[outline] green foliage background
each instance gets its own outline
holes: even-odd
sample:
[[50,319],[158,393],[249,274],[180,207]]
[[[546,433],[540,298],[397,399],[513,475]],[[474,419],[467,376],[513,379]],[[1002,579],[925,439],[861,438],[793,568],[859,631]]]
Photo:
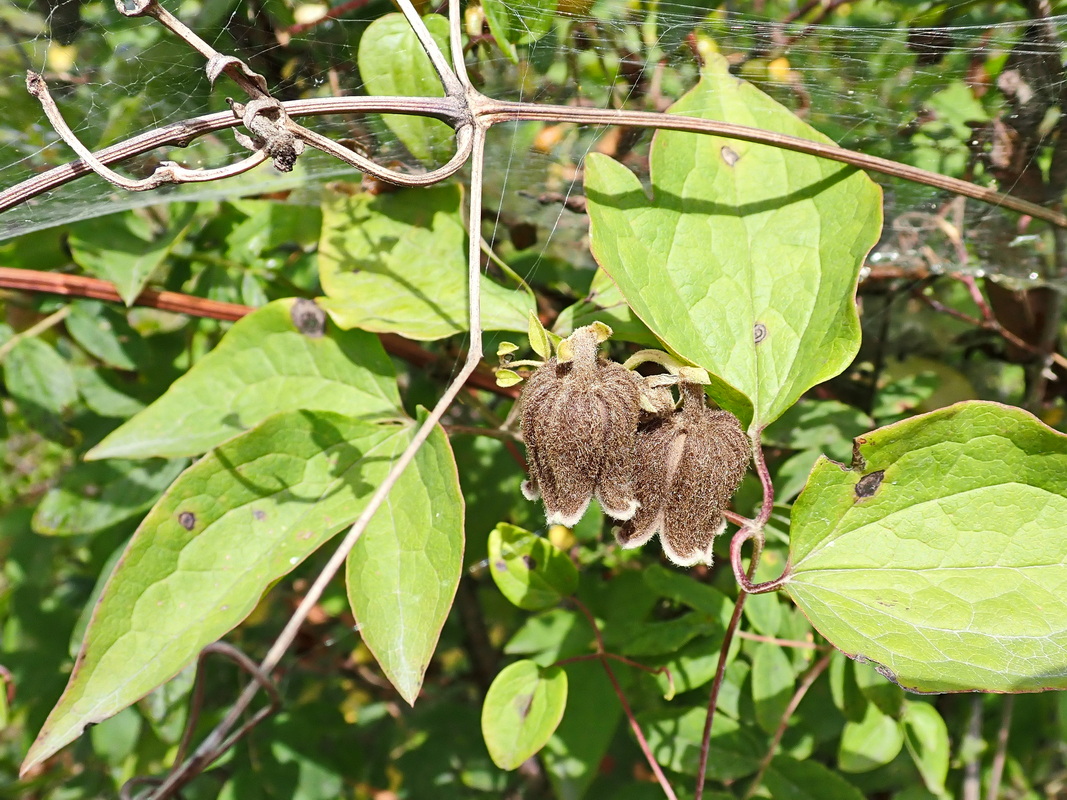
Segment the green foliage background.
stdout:
[[[345,453],[339,442],[403,442],[422,407],[433,405],[463,344],[463,191],[457,186],[373,195],[350,174],[326,187],[323,163],[310,157],[293,182],[213,187],[214,196],[169,195],[166,202],[110,214],[99,185],[9,213],[32,221],[0,244],[0,266],[83,274],[114,282],[124,300],[148,286],[264,309],[237,325],[87,300],[6,291],[2,296],[2,474],[0,474],[0,798],[104,798],[134,776],[159,774],[173,763],[189,709],[191,668],[94,728],[20,780],[18,767],[64,687],[103,582],[147,513],[182,535],[184,506],[171,508],[164,493],[179,475],[198,487],[202,524],[241,493],[269,494],[250,480],[286,475],[286,487],[327,497],[278,536],[308,528],[315,536],[275,560],[259,578],[277,584],[261,599],[237,593],[247,607],[230,609],[205,641],[180,642],[190,655],[250,613],[226,640],[251,654],[262,654],[327,556],[313,545],[350,523],[362,495],[388,463]],[[617,663],[613,669],[659,761],[685,797],[696,770],[704,707],[736,589],[723,537],[715,566],[686,572],[660,564],[656,546],[625,553],[613,545],[609,524],[594,508],[575,529],[544,530],[541,510],[518,493],[522,471],[514,442],[470,433],[502,423],[512,400],[483,391],[462,399],[402,494],[406,506],[376,523],[345,585],[331,586],[279,673],[284,708],[185,792],[187,798],[660,797],[593,649],[595,619],[607,650],[671,677]],[[594,146],[636,171],[641,184],[601,154],[589,161],[592,190],[608,169],[631,193],[649,185],[650,135],[622,145],[600,131],[520,125],[495,137],[486,196],[502,198],[482,227],[499,263],[489,262],[484,286],[491,345],[524,331],[532,308],[553,321],[555,333],[600,319],[615,329],[619,358],[664,335],[680,354],[716,371],[729,384],[712,393],[764,432],[777,502],[757,580],[780,575],[788,555],[791,506],[814,468],[813,481],[850,499],[855,477],[819,458],[849,462],[855,436],[972,398],[1026,406],[1062,429],[1064,393],[1055,381],[1038,393],[1032,359],[1000,337],[928,307],[917,294],[975,315],[966,287],[941,275],[946,265],[977,267],[1006,328],[1021,314],[1003,295],[1063,277],[1051,234],[994,211],[964,218],[975,233],[954,251],[954,239],[927,231],[944,198],[879,177],[895,227],[887,228],[867,267],[890,263],[899,272],[862,283],[859,307],[864,344],[854,353],[831,342],[836,370],[814,361],[803,378],[762,405],[749,400],[767,381],[721,352],[682,351],[686,335],[704,346],[719,327],[665,335],[660,319],[632,300],[643,286],[662,287],[645,258],[642,274],[595,271],[584,217],[549,200],[548,210],[503,182],[524,179],[526,193],[569,192],[576,164]],[[1049,106],[1039,144],[1012,176],[991,161],[992,143],[972,141],[1016,110],[995,83],[1031,47],[1024,4],[841,3],[794,48],[731,37],[727,4],[664,8],[605,1],[555,16],[547,4],[485,3],[486,37],[470,55],[487,94],[560,102],[580,82],[584,98],[657,111],[698,83],[693,47],[805,117],[821,133],[841,144],[986,184],[1056,188],[1057,118]],[[999,781],[1000,797],[1054,797],[1066,771],[1067,706],[1057,691],[1031,695],[906,695],[872,668],[833,651],[788,596],[754,595],[747,603],[712,729],[709,796],[745,797],[800,680],[824,657],[830,659],[793,714],[757,791],[772,798],[963,797],[964,786]],[[0,180],[6,185],[68,157],[22,89],[23,55],[68,78],[61,104],[91,146],[106,146],[150,124],[225,108],[192,54],[159,27],[122,19],[107,2],[75,3],[85,25],[76,37],[27,7],[0,8],[0,19],[23,34],[17,47],[0,49],[6,118],[0,135]],[[317,95],[336,70],[346,86],[414,92],[411,62],[382,77],[370,66],[391,54],[409,55],[387,3],[370,3],[353,16],[277,48],[271,33],[296,24],[301,3],[180,3],[175,10],[220,48],[246,55],[286,97]],[[420,121],[332,121],[329,129],[382,159],[448,159],[440,129]],[[413,623],[422,641],[373,640],[368,625],[383,593],[402,594],[408,575],[450,563],[434,597],[415,598],[413,613],[439,609],[435,623]],[[480,721],[494,677],[535,684],[539,724],[515,736],[516,722],[486,746]],[[203,735],[243,685],[232,664],[208,660]],[[325,336],[313,338],[293,322],[293,299],[325,297]],[[382,351],[374,333],[401,334],[437,357],[429,368]],[[422,560],[389,534],[431,527],[443,553]],[[797,505],[793,547],[808,546],[828,521]],[[759,486],[751,476],[735,498],[735,510],[751,516],[759,504]],[[190,158],[212,161],[233,151],[221,136],[191,150]],[[891,131],[886,116],[854,114],[851,104],[880,104],[910,124]],[[196,621],[226,602],[198,588],[200,606],[182,611]],[[760,13],[769,21],[787,21],[793,4],[767,2]],[[1060,438],[1036,449],[1060,473]],[[462,493],[466,515],[433,503]],[[1007,731],[1002,778],[996,778],[998,736]],[[1058,538],[1034,546],[1060,564]],[[917,241],[907,240],[911,209],[922,215]],[[658,97],[646,75],[662,60]],[[918,47],[914,29],[944,34]],[[524,556],[549,566],[531,579]],[[492,572],[503,561],[518,591]],[[255,541],[239,554],[258,569]],[[996,31],[998,46],[980,50],[983,34]],[[424,627],[443,626],[435,651]],[[167,560],[155,540],[144,557]],[[869,445],[871,466],[879,466],[879,442]]]

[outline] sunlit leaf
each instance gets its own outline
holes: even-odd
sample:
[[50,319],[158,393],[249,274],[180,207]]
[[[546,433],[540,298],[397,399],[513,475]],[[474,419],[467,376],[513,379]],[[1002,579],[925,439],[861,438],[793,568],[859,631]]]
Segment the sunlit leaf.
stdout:
[[446,435],[439,426],[416,454],[412,463],[406,468],[348,557],[346,574],[349,599],[363,639],[394,686],[408,703],[414,704],[459,583],[463,557],[463,503],[455,461]]
[[508,600],[519,607],[528,610],[540,610],[554,606],[577,590],[578,572],[570,558],[546,539],[510,524],[500,523],[489,535],[489,569],[495,583]]
[[[881,192],[867,176],[841,164],[776,148],[708,136],[664,131],[657,133],[650,153],[653,200],[649,200],[635,175],[606,156],[593,154],[587,159],[585,185],[589,203],[592,249],[599,263],[610,274],[635,312],[675,353],[709,370],[717,379],[709,389],[721,406],[760,427],[774,420],[812,386],[840,372],[851,362],[860,342],[854,295],[859,269],[881,230]],[[828,142],[789,110],[729,73],[725,58],[710,56],[699,84],[671,109],[675,113],[711,118]]]
[[1021,691],[1067,687],[1067,601],[1062,590],[1067,577],[1067,438],[1020,409],[971,401],[882,428],[857,440],[859,459],[850,470],[823,458],[794,507],[790,548],[793,570],[787,589],[816,628],[841,650],[881,665],[878,669],[903,687],[926,691]]
[[[321,303],[341,327],[396,333],[417,340],[439,339],[468,329],[466,230],[460,215],[461,191],[456,184],[372,196],[368,194],[338,195],[328,198],[323,208],[323,223],[319,254],[321,284],[327,296]],[[481,294],[483,328],[527,332],[529,313],[535,308],[532,298],[523,291],[506,289],[483,275]]]
[[109,435],[86,455],[93,460],[112,457],[137,458],[197,455],[255,425],[272,413],[297,409],[335,411],[365,419],[398,415],[400,403],[391,363],[376,337],[360,331],[342,331],[327,320],[311,301],[279,300],[238,321],[213,351],[199,361],[158,400]]
[[867,705],[865,717],[860,722],[847,722],[842,732],[838,752],[838,766],[841,771],[853,773],[866,772],[889,763],[895,758],[902,748],[904,737],[899,724],[895,719],[882,713],[873,702]]
[[[360,39],[357,61],[367,94],[389,96],[444,97],[444,91],[441,81],[408,22],[401,13],[390,13],[378,18],[367,27]],[[417,159],[424,160],[444,160],[455,150],[453,129],[442,122],[422,115],[382,115],[383,121]],[[429,14],[422,19],[447,60],[450,52],[447,19],[437,14]]]
[[272,416],[255,429],[217,448],[183,473],[142,522],[101,595],[68,686],[40,732],[22,767],[29,769],[77,737],[87,725],[110,717],[179,672],[206,646],[243,621],[272,582],[290,571],[335,532],[351,523],[411,435],[411,424],[369,423],[338,413],[293,411]]

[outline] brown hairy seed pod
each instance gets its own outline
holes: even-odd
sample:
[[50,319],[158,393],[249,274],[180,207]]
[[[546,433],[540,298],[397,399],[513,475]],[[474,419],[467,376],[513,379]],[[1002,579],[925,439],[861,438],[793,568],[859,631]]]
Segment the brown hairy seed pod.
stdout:
[[712,540],[726,528],[722,512],[744,476],[751,456],[750,443],[736,417],[725,411],[714,411],[706,407],[703,389],[698,384],[682,384],[683,405],[681,409],[645,423],[638,431],[634,476],[634,484],[640,505],[635,515],[614,532],[623,548],[640,547],[658,532],[665,553],[673,563],[683,566],[712,562]]
[[591,326],[577,329],[560,349],[570,358],[561,364],[560,357],[552,357],[529,377],[522,395],[521,428],[528,455],[530,478],[521,488],[528,499],[543,498],[548,523],[572,526],[581,518],[594,494],[605,512],[620,520],[630,519],[638,508],[631,479],[640,400],[639,378],[626,368],[598,356],[599,332]]

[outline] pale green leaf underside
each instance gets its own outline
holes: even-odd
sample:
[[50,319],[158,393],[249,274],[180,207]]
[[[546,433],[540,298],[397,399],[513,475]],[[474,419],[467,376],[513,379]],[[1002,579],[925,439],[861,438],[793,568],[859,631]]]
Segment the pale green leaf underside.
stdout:
[[[650,159],[653,198],[651,202],[630,170],[600,154],[587,158],[585,186],[589,202],[592,250],[599,263],[615,280],[629,304],[654,333],[682,357],[709,370],[717,379],[709,391],[720,404],[759,427],[770,423],[812,386],[844,370],[857,351],[860,336],[854,297],[859,268],[881,230],[881,191],[866,175],[841,164],[772,147],[702,135],[662,131],[654,139]],[[824,142],[830,141],[754,87],[729,74],[725,60],[712,56],[698,85],[671,108],[671,112],[741,124]]]
[[271,414],[296,409],[334,411],[369,419],[402,414],[392,365],[376,337],[362,331],[342,331],[327,320],[324,335],[310,335],[298,329],[293,317],[294,299],[277,300],[238,321],[214,350],[199,361],[160,398],[117,429],[87,454],[89,459],[169,457],[197,455],[250,428]]
[[[376,19],[364,32],[360,40],[357,62],[368,95],[444,97],[443,86],[429,59],[407,21],[401,13],[391,13]],[[392,114],[382,116],[383,121],[415,157],[421,160],[446,160],[455,149],[453,130],[445,123],[428,117]],[[447,18],[432,13],[422,18],[447,62],[450,53]]]
[[[335,196],[324,203],[319,258],[321,283],[327,297],[320,302],[341,327],[396,333],[415,340],[435,340],[468,330],[469,312],[467,281],[466,232],[460,213],[462,193],[456,184],[379,195]],[[535,309],[532,298],[523,291],[507,289],[483,276],[481,287],[483,329],[527,332],[529,313]]]
[[871,660],[903,687],[921,691],[1030,691],[1067,686],[1067,439],[1022,410],[991,403],[967,402],[889,426],[855,440],[866,465],[851,470],[821,458],[793,510],[791,540],[792,574],[787,589],[815,627],[845,653]]
[[87,724],[109,718],[179,672],[206,646],[236,626],[250,613],[268,586],[292,569],[337,531],[351,523],[411,436],[412,424],[369,423],[331,412],[290,411],[270,417],[257,428],[220,446],[184,472],[153,508],[130,541],[95,610],[68,686],[47,720],[23,766],[26,770],[77,737]]
[[420,448],[349,555],[346,571],[348,594],[363,639],[394,686],[409,704],[415,702],[460,580],[464,547],[463,504],[456,463],[447,437],[439,426]]

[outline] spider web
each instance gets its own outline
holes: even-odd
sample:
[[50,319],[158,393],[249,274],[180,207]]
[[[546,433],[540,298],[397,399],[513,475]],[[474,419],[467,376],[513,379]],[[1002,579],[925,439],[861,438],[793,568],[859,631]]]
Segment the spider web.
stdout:
[[[475,83],[489,96],[522,101],[663,110],[697,81],[696,36],[726,56],[736,70],[841,145],[1014,192],[1037,202],[1050,200],[1040,182],[1051,170],[1064,83],[1059,46],[1067,15],[1034,22],[1014,3],[753,2],[760,13],[735,10],[736,3],[651,3],[643,6],[619,0],[585,3],[563,0],[563,14],[543,37],[518,47],[518,64],[508,59],[485,29],[466,57]],[[226,98],[246,99],[226,78],[210,87],[202,57],[152,19],[125,19],[110,2],[39,0],[0,7],[0,93],[6,112],[0,123],[0,189],[75,158],[23,87],[27,68],[43,73],[69,126],[93,150],[147,130],[227,108]],[[277,99],[366,94],[356,57],[362,35],[373,20],[392,9],[381,2],[345,3],[338,17],[319,19],[326,5],[283,1],[165,2],[166,6],[220,51],[240,57],[263,76]],[[651,132],[525,122],[498,126],[489,134],[484,205],[497,216],[495,236],[513,235],[517,224],[534,225],[541,256],[564,255],[571,261],[586,231],[584,216],[571,205],[581,194],[581,159],[594,148],[619,158],[643,175]],[[1045,226],[976,202],[955,200],[929,188],[874,174],[885,189],[887,231],[869,264],[937,270],[964,268],[1031,279],[1041,274],[1051,246],[1043,236]],[[288,175],[266,165],[230,180],[129,194],[92,175],[81,178],[0,215],[0,239],[159,202],[289,192],[291,201],[315,202],[327,181],[360,179],[355,169],[310,149]],[[433,167],[418,162],[375,116],[347,115],[300,120],[321,132],[370,152],[379,163],[401,163],[414,170]],[[202,137],[186,148],[164,147],[117,167],[140,178],[163,158],[191,167],[218,167],[244,156],[230,131]],[[537,16],[535,5],[508,3],[519,23]]]

